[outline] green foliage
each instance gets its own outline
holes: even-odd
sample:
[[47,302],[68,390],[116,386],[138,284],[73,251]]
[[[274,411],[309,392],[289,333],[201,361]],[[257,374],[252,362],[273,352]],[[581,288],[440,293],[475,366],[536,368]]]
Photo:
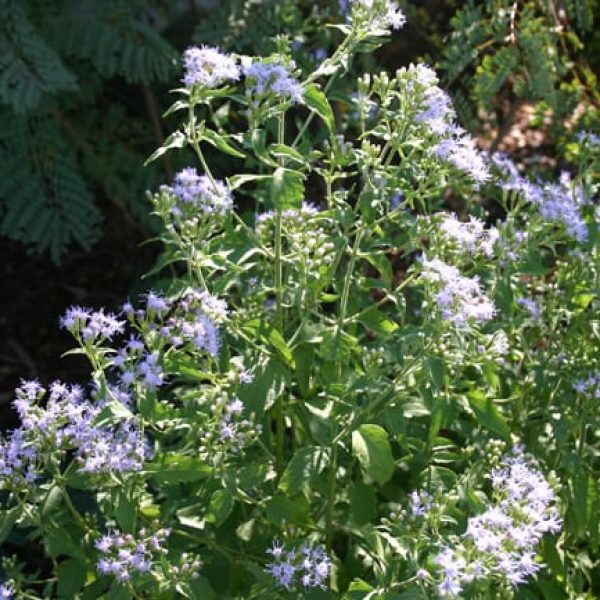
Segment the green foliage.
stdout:
[[55,262],[59,262],[65,251],[74,243],[88,250],[99,237],[101,217],[96,194],[109,198],[142,224],[148,224],[147,211],[139,198],[139,191],[156,183],[159,170],[141,171],[145,149],[132,147],[129,140],[147,138],[146,127],[138,117],[141,105],[146,111],[149,94],[154,103],[152,92],[138,87],[138,103],[132,120],[130,110],[118,101],[107,109],[95,102],[118,77],[128,84],[140,85],[170,79],[174,73],[175,53],[161,35],[140,16],[141,3],[124,1],[99,2],[64,0],[48,2],[1,0],[0,5],[0,104],[4,105],[0,113],[0,232],[25,244],[36,252],[48,252]]
[[594,18],[598,18],[598,4],[592,0],[578,0],[561,4],[529,1],[516,3],[506,0],[502,2],[465,3],[452,18],[449,39],[441,65],[453,93],[469,97],[469,104],[457,101],[457,108],[462,119],[472,128],[478,127],[473,115],[474,111],[485,111],[502,134],[511,125],[518,103],[526,101],[538,106],[542,112],[550,110],[552,115],[551,133],[558,142],[564,135],[564,120],[568,115],[572,118],[576,107],[580,102],[593,111],[584,119],[588,126],[598,118],[598,84],[581,76],[587,69],[587,59],[593,55],[593,48],[586,52],[586,43],[592,40]]
[[62,253],[72,240],[88,249],[98,237],[101,217],[89,188],[80,175],[74,150],[65,140],[58,123],[48,118],[17,116],[10,117],[4,112],[0,117],[7,125],[0,132],[0,198],[9,199],[0,205],[0,233],[36,247],[41,251],[48,251],[54,260],[58,261]]

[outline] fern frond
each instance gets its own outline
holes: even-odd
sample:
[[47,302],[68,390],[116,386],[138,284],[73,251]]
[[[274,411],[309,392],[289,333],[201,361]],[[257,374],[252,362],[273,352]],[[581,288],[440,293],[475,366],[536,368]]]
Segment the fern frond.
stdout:
[[[24,116],[10,119],[10,126],[0,131],[0,233],[21,241],[37,252],[49,252],[54,261],[58,262],[69,244],[74,241],[87,250],[98,238],[101,216],[94,202],[94,197],[79,174],[75,154],[65,141],[58,125],[50,119],[29,118]],[[0,116],[7,123],[7,114]]]
[[485,56],[482,62],[478,67],[475,75],[473,93],[474,97],[486,106],[489,106],[508,78],[514,71],[519,63],[519,55],[514,46],[507,46],[500,49],[495,53],[490,55]]
[[0,0],[0,98],[5,104],[9,104],[16,112],[21,113],[38,106],[43,95],[76,88],[76,78],[64,65],[59,55],[50,48],[31,24],[25,10],[25,3],[18,0]]
[[133,13],[132,8],[121,2],[97,2],[93,0],[69,0],[61,13],[48,18],[45,23],[45,33],[53,45],[61,55],[90,62],[103,77],[123,76],[128,83],[134,83],[169,80],[172,76],[176,61],[176,52],[150,25],[143,22]]

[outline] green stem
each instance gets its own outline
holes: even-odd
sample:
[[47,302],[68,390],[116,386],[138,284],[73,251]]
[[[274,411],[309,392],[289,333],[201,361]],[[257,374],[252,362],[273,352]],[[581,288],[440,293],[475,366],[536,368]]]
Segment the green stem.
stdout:
[[332,452],[328,484],[327,510],[326,515],[326,548],[328,553],[330,552],[333,538],[333,522],[335,502],[336,483],[337,463],[337,444],[332,447]]
[[[340,311],[338,316],[336,332],[336,342],[338,341],[341,334],[346,316],[350,289],[359,250],[365,231],[365,229],[360,229],[356,235],[351,253],[350,260],[346,270],[340,305]],[[338,351],[336,370],[339,379],[341,376],[341,357]]]
[[251,558],[258,562],[262,562],[262,560],[234,549],[229,548],[208,538],[203,538],[189,533],[180,529],[173,529],[174,534],[185,538],[215,550],[220,553],[228,557]]
[[[274,276],[274,280],[276,299],[276,327],[283,336],[283,330],[284,320],[282,299],[283,293],[282,237],[282,212],[280,207],[276,205],[275,224],[275,238],[274,243],[275,247]],[[276,436],[275,444],[276,468],[279,477],[282,475],[284,466],[284,441],[285,425],[283,401],[283,397],[280,393],[275,402]],[[278,120],[278,144],[283,144],[285,136],[285,113],[280,113]],[[282,166],[282,160],[280,157],[277,162]]]

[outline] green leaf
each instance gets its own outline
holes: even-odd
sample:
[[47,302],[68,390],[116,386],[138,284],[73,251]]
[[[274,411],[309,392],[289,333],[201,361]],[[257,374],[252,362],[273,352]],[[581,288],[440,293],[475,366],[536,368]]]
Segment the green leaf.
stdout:
[[276,400],[284,391],[290,380],[290,373],[286,366],[276,357],[263,362],[258,370],[256,370],[254,381],[239,388],[238,393],[239,398],[244,402],[250,413],[255,413],[260,416],[274,404]]
[[63,499],[63,489],[57,485],[53,485],[46,496],[42,509],[41,513],[43,518],[48,518],[53,511],[57,508],[62,505]]
[[304,94],[304,100],[308,108],[319,116],[325,123],[330,132],[333,132],[335,125],[333,111],[325,94],[315,85],[311,84],[306,87]]
[[356,579],[351,582],[347,593],[344,595],[343,600],[363,600],[369,593],[373,591],[373,587],[366,582],[360,579]]
[[134,523],[137,510],[137,501],[130,499],[124,490],[119,490],[115,504],[115,516],[120,528],[126,533],[133,533]]
[[382,485],[389,481],[394,471],[394,462],[387,432],[381,426],[373,424],[362,424],[352,435],[352,454],[356,456],[367,475]]
[[439,396],[433,397],[432,402],[430,426],[429,426],[427,443],[428,449],[432,448],[435,442],[435,440],[444,422],[448,407],[448,404],[445,397]]
[[320,447],[315,447],[307,446],[298,449],[288,464],[282,476],[278,486],[281,491],[286,492],[289,496],[294,496],[300,493],[305,485],[309,485],[325,468],[329,459],[329,453],[327,449]]
[[312,372],[312,368],[314,355],[314,349],[308,344],[301,344],[294,349],[293,356],[296,367],[296,376],[301,395],[304,399],[310,394],[310,377]]
[[16,506],[7,511],[3,511],[0,522],[0,546],[4,542],[11,532],[20,512],[20,508]]
[[377,598],[379,600],[422,600],[422,595],[420,589],[414,586],[402,592],[386,592]]
[[146,166],[150,163],[156,160],[165,154],[170,150],[175,148],[182,149],[187,143],[187,137],[180,131],[176,131],[168,136],[162,146],[160,147],[145,161],[144,166]]
[[75,543],[69,531],[64,528],[58,530],[54,529],[48,532],[43,536],[46,552],[52,559],[62,555],[72,556],[70,557],[78,558],[82,555],[82,551],[79,546]]
[[306,525],[310,523],[310,508],[307,500],[302,495],[292,499],[282,495],[275,495],[267,502],[266,509],[266,515],[268,520],[278,528],[287,523],[299,525]]
[[223,135],[210,129],[203,129],[201,133],[201,139],[206,141],[221,151],[232,156],[240,158],[245,158],[245,154],[244,154],[229,143]]
[[208,511],[206,515],[206,522],[213,523],[218,527],[223,524],[232,511],[234,504],[234,498],[232,492],[228,487],[227,489],[218,490],[212,494]]
[[384,337],[393,334],[400,327],[384,313],[373,307],[362,314],[359,321],[374,332]]
[[62,562],[57,569],[57,575],[58,581],[57,590],[60,598],[71,599],[76,595],[83,586],[86,580],[87,567],[85,562],[77,559],[69,559]]
[[376,518],[377,514],[376,498],[374,488],[361,482],[354,482],[351,486],[349,490],[350,509],[353,522],[357,525],[363,525],[372,521]]
[[272,325],[260,319],[254,319],[247,322],[242,325],[242,330],[252,336],[257,336],[261,339],[269,344],[274,348],[284,361],[288,367],[295,368],[293,355],[281,333]]
[[145,466],[144,471],[152,477],[157,483],[179,483],[195,481],[203,479],[209,476],[212,472],[212,468],[199,458],[184,455],[174,454],[170,454],[165,456],[161,462],[147,463]]
[[306,165],[307,163],[306,158],[296,150],[289,146],[282,144],[274,144],[269,147],[270,153],[277,158],[281,158],[286,159],[290,161],[296,162],[302,165]]
[[106,600],[130,600],[132,597],[130,593],[126,587],[117,581],[115,580],[112,584],[106,595]]
[[228,178],[228,186],[230,190],[234,190],[250,182],[270,179],[272,177],[270,175],[248,174],[238,174]]
[[393,276],[393,272],[392,265],[389,258],[383,254],[374,254],[368,253],[364,257],[379,273],[387,288],[391,287]]
[[425,359],[425,365],[430,374],[434,386],[439,392],[445,388],[445,368],[444,361],[440,358],[436,356],[427,356]]
[[271,197],[275,208],[279,210],[298,209],[300,208],[304,199],[304,175],[300,172],[291,170],[283,167],[279,167],[274,171],[271,190]]
[[471,392],[468,396],[469,403],[479,423],[486,428],[502,437],[505,441],[510,441],[510,429],[505,419],[491,398],[485,398],[482,394]]

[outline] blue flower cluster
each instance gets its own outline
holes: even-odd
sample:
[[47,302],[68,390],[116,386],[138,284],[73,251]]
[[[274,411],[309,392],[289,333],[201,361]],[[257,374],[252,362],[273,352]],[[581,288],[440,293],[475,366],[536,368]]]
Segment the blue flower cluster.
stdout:
[[[83,390],[78,386],[68,386],[60,382],[53,382],[46,390],[36,382],[25,382],[17,389],[14,404],[21,420],[21,428],[14,430],[4,445],[12,451],[6,455],[20,455],[21,464],[26,458],[28,466],[24,481],[31,483],[36,475],[33,463],[37,457],[41,458],[45,447],[73,451],[82,471],[92,473],[131,472],[141,470],[144,459],[150,454],[147,444],[137,425],[132,421],[126,421],[114,426],[99,423],[99,417],[103,407],[103,403],[93,404],[84,398]],[[42,402],[47,393],[46,402]]]
[[273,557],[273,562],[267,565],[266,570],[274,579],[277,584],[292,591],[298,584],[305,588],[318,588],[325,589],[325,582],[330,575],[332,563],[322,547],[313,548],[305,543],[299,550],[295,548],[288,550],[278,542],[273,542],[272,547],[266,552]]
[[15,596],[14,597],[15,592],[13,587],[10,584],[4,583],[0,585],[0,600],[12,600]]
[[172,186],[162,186],[162,190],[171,193],[176,200],[170,210],[174,217],[180,219],[187,219],[198,214],[198,210],[207,215],[225,216],[232,208],[233,204],[232,194],[224,182],[212,179],[206,175],[199,175],[195,168],[189,167],[177,172]]
[[433,149],[433,154],[442,160],[448,162],[471,177],[477,185],[491,180],[488,162],[482,153],[478,150],[472,137],[461,127],[456,123],[456,114],[453,108],[451,98],[437,85],[438,80],[434,71],[426,65],[410,65],[409,71],[418,85],[411,88],[417,92],[420,107],[415,117],[416,121],[425,125],[429,131],[439,138]]
[[435,296],[436,303],[441,310],[442,319],[451,321],[454,325],[461,326],[467,325],[471,322],[484,322],[494,317],[496,311],[493,301],[484,294],[477,277],[471,278],[463,276],[455,266],[447,264],[437,258],[430,260],[423,256],[421,263],[422,271],[421,276],[425,281],[433,284],[437,289]]
[[187,87],[200,86],[211,89],[216,87],[228,81],[235,81],[239,79],[240,75],[240,69],[233,58],[228,55],[222,54],[217,48],[206,46],[199,47],[191,47],[186,50],[183,55],[183,60],[185,73],[182,81]]
[[339,0],[340,12],[345,15],[349,15],[351,6],[352,5],[363,9],[370,18],[372,28],[386,28],[390,27],[395,30],[401,29],[406,24],[406,17],[395,1],[391,0]]
[[576,392],[591,400],[592,398],[600,399],[600,372],[596,372],[589,375],[587,378],[578,380],[574,383],[573,388]]
[[239,398],[235,397],[231,399],[224,395],[216,400],[210,407],[217,424],[218,437],[215,438],[212,428],[208,429],[203,437],[203,445],[214,450],[226,450],[235,454],[239,452],[252,440],[262,433],[262,424],[255,425],[253,421],[243,416],[246,407]]
[[425,491],[414,490],[410,495],[410,514],[414,517],[425,517],[432,507],[432,497]]
[[[147,573],[151,571],[154,561],[167,552],[164,543],[171,533],[169,529],[158,529],[154,532],[141,529],[136,538],[130,534],[124,534],[117,530],[96,540],[95,547],[100,552],[100,557],[96,565],[97,571],[102,575],[114,575],[120,582],[129,581],[133,575]],[[191,576],[197,577],[200,564],[196,562],[187,566]]]
[[459,250],[473,255],[482,254],[487,258],[492,258],[494,255],[494,247],[500,236],[498,229],[495,227],[485,228],[485,223],[480,219],[471,215],[469,217],[469,221],[460,221],[454,213],[444,213],[439,228],[442,237],[449,242]]
[[94,311],[90,309],[77,306],[73,306],[67,310],[60,320],[61,327],[66,329],[82,340],[86,343],[95,343],[96,341],[111,340],[117,335],[124,331],[125,322],[121,320],[114,313],[105,313],[104,310]]
[[557,533],[562,525],[556,505],[555,492],[533,461],[524,454],[522,447],[515,447],[489,475],[493,491],[493,503],[481,514],[468,520],[467,530],[461,543],[453,547],[446,547],[436,556],[435,563],[442,569],[442,580],[438,587],[439,593],[444,597],[455,597],[460,594],[464,586],[483,578],[495,578],[512,586],[517,586],[541,569],[542,565],[536,561],[536,551],[545,533]]
[[528,202],[536,207],[542,217],[548,221],[563,224],[569,236],[580,242],[585,242],[588,238],[588,231],[586,223],[581,213],[581,209],[590,203],[581,186],[572,184],[570,173],[565,171],[561,175],[558,183],[535,183],[520,174],[512,159],[500,153],[495,153],[492,158],[495,165],[503,174],[505,179],[500,185],[503,190],[521,195]]
[[529,313],[529,317],[534,321],[539,318],[541,313],[540,308],[536,302],[531,298],[518,298],[516,301],[517,304],[525,309]]
[[292,76],[289,69],[281,63],[269,63],[261,61],[257,61],[246,67],[244,71],[246,78],[247,94],[253,96],[264,97],[271,93],[289,99],[294,102],[303,103],[303,88],[299,81]]
[[38,473],[37,468],[37,463],[38,453],[36,448],[24,438],[22,429],[15,429],[5,437],[0,437],[0,488],[10,488],[12,489],[26,487],[32,485],[35,481]]

